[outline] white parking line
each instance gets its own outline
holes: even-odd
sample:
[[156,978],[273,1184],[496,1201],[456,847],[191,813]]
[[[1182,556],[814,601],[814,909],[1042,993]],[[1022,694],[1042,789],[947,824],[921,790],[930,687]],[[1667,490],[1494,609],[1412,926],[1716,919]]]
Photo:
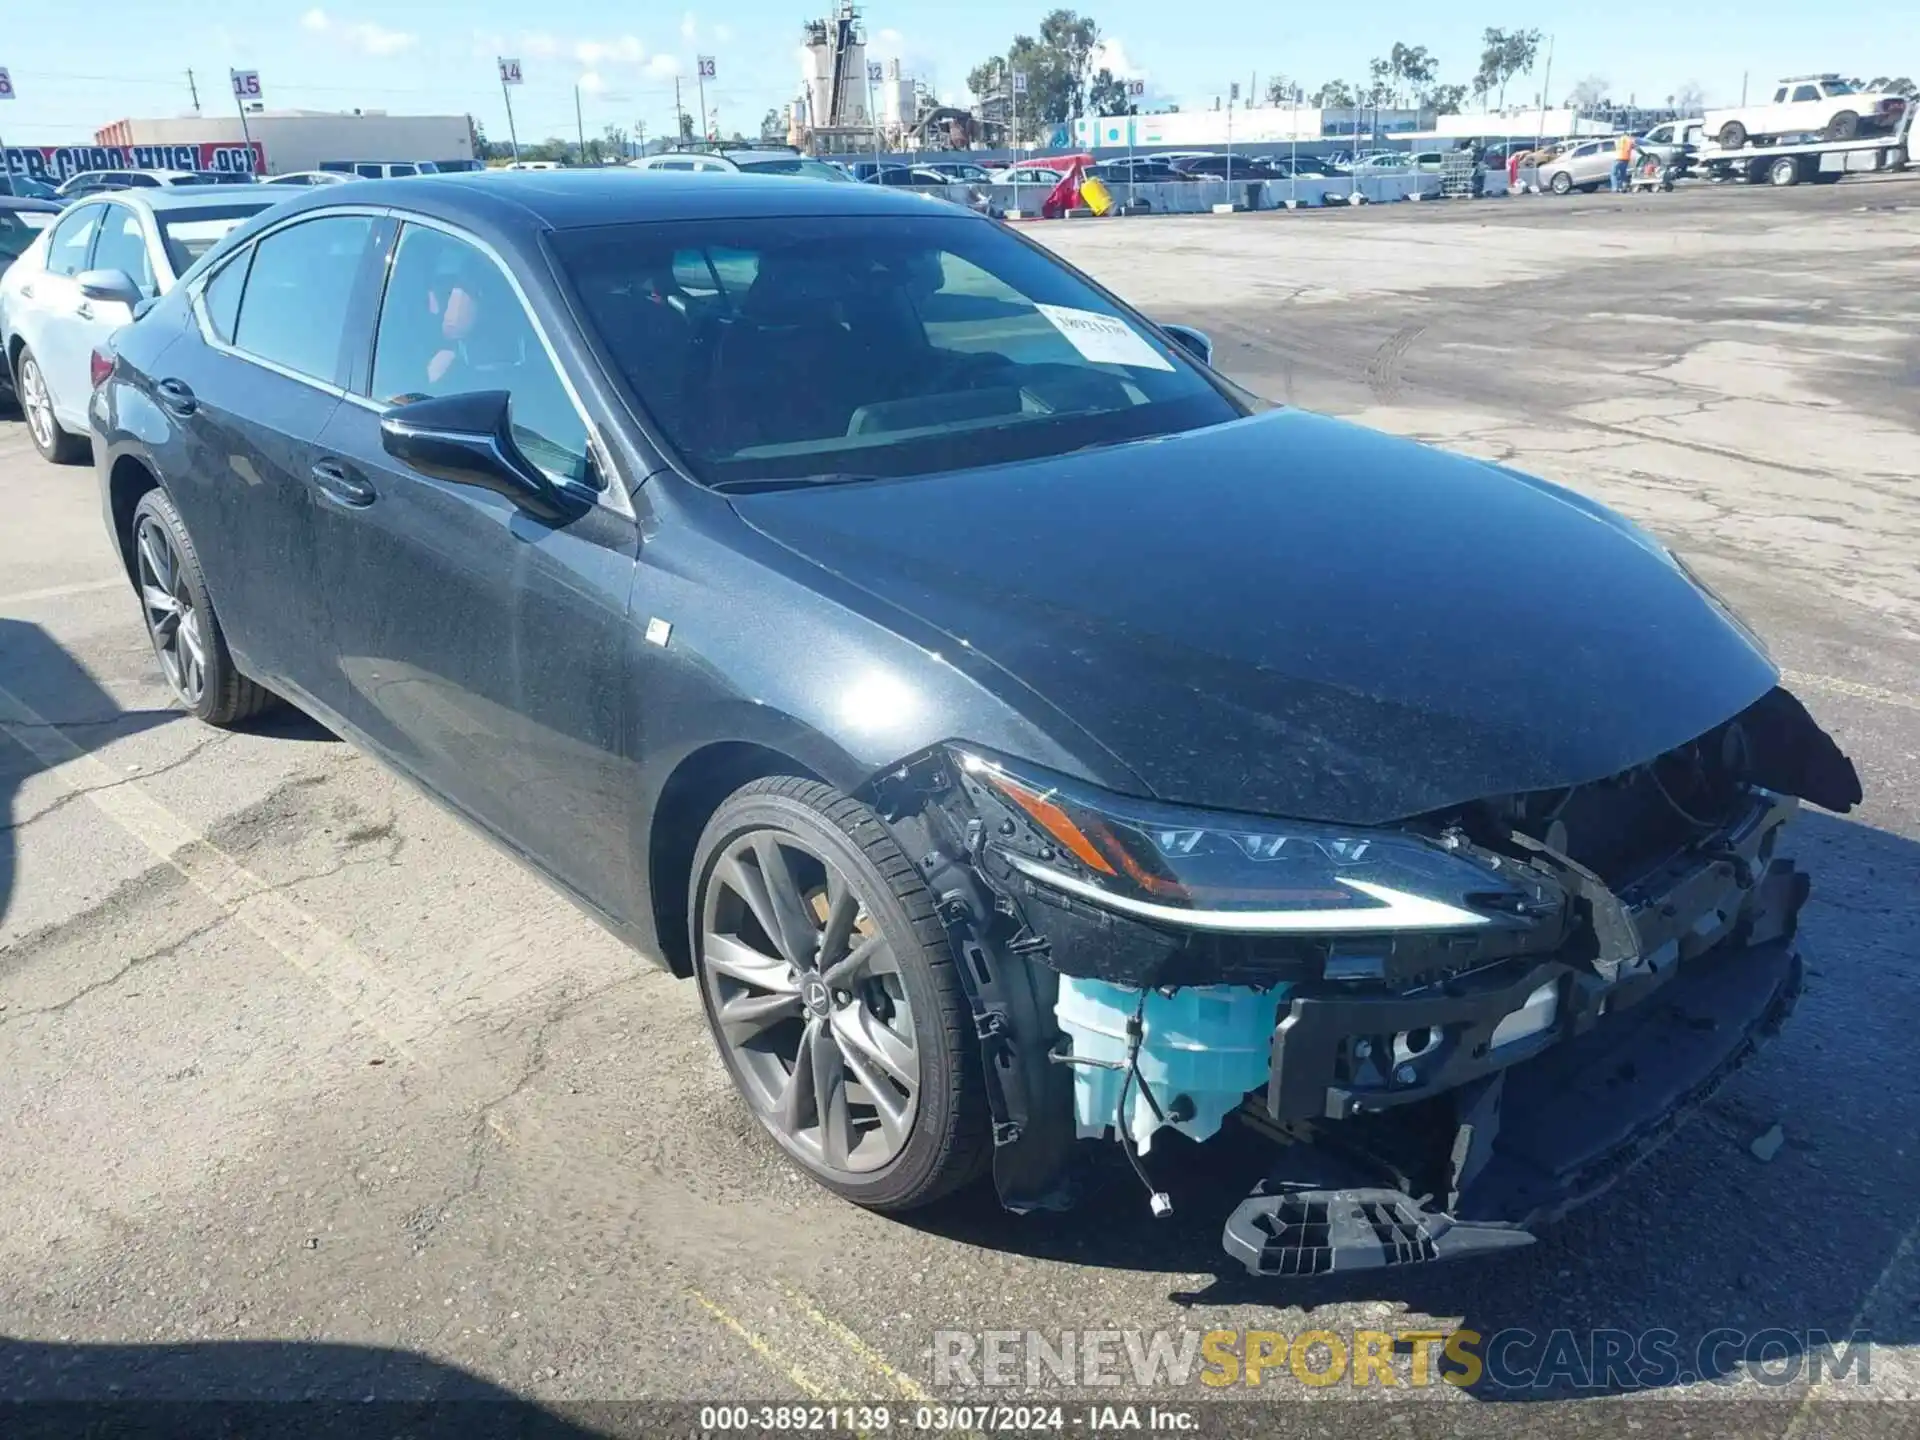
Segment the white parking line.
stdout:
[[356,1021],[378,1036],[405,1060],[431,1070],[415,1047],[446,1027],[446,1018],[429,1003],[401,989],[382,976],[371,958],[272,885],[246,868],[132,782],[80,748],[5,688],[0,686],[0,731],[39,760],[58,783],[78,794],[185,879],[219,909],[327,993]]
[[123,578],[66,585],[0,595],[0,609],[43,601],[51,600],[127,587],[129,583]]
[[1787,685],[1820,692],[1847,696],[1914,710],[1920,711],[1920,696],[1910,695],[1840,678],[1793,671],[1782,670],[1781,678]]

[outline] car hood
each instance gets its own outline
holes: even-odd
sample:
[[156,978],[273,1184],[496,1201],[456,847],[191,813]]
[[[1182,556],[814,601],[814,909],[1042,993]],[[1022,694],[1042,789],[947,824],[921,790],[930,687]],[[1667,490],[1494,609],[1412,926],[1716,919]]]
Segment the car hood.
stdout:
[[1600,505],[1516,472],[1300,411],[1278,410],[1225,425],[1068,456],[936,476],[734,496],[745,521],[849,582],[904,609],[984,656],[1071,718],[1159,799],[1301,818],[1377,824],[1481,796],[1586,783],[1648,760],[1733,716],[1775,686],[1776,672],[1755,641],[1655,540]]

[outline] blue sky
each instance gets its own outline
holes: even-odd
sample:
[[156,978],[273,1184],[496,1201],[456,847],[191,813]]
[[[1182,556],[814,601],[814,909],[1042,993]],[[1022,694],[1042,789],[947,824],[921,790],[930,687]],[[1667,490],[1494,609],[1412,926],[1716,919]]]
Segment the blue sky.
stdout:
[[[695,55],[715,55],[719,74],[706,93],[724,128],[756,129],[763,112],[797,93],[800,24],[827,5],[806,0],[737,0],[678,11],[551,0],[535,5],[476,0],[377,5],[367,0],[328,0],[321,5],[232,0],[162,7],[145,0],[90,0],[79,15],[54,22],[50,5],[34,5],[43,21],[0,29],[0,64],[9,67],[19,98],[0,107],[0,132],[9,144],[87,142],[96,127],[119,118],[190,113],[186,70],[194,69],[204,108],[229,113],[228,67],[258,69],[270,107],[474,114],[494,137],[505,138],[505,117],[492,59],[498,52],[520,57],[527,79],[513,99],[522,139],[573,134],[573,86],[580,84],[587,132],[644,121],[650,135],[672,124],[674,75],[683,76],[691,111]],[[1441,59],[1441,80],[1469,80],[1483,27],[1533,25],[1556,36],[1551,89],[1558,99],[1589,75],[1605,78],[1613,95],[1657,102],[1692,81],[1714,102],[1736,102],[1746,70],[1756,91],[1779,74],[1829,68],[1864,75],[1920,71],[1920,19],[1908,3],[1826,13],[1810,27],[1804,5],[1780,0],[1672,5],[1623,0],[1611,5],[1441,7],[1383,0],[1357,10],[1323,5],[1309,9],[1238,0],[1183,6],[1160,0],[1091,0],[1080,9],[1099,21],[1114,69],[1146,80],[1149,99],[1204,108],[1231,83],[1282,72],[1310,85],[1334,76],[1362,78],[1368,59],[1399,41],[1426,46]],[[1046,4],[983,0],[963,5],[875,2],[864,7],[875,56],[895,56],[944,97],[963,97],[967,71],[1019,31],[1033,32]],[[1522,78],[1509,89],[1510,102],[1539,88]]]

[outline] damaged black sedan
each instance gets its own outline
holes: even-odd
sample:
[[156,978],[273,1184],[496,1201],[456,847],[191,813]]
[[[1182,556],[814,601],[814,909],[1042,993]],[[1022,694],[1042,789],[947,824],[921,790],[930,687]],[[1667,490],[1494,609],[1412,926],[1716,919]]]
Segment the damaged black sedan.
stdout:
[[876,1210],[919,1206],[989,1172],[1009,1209],[1061,1208],[1083,1190],[1088,1148],[1119,1145],[1157,1213],[1164,1137],[1272,1148],[1271,1179],[1220,1202],[1226,1248],[1257,1273],[1294,1274],[1437,1259],[1515,1244],[1640,1160],[1789,1014],[1801,984],[1794,929],[1808,886],[1778,845],[1800,801],[1845,811],[1861,798],[1853,767],[1786,689],[1759,640],[1654,537],[1581,496],[1510,470],[1258,401],[1215,372],[1204,336],[1151,322],[1001,224],[872,187],[555,174],[390,182],[375,207],[325,191],[271,210],[221,243],[95,362],[94,449],[106,523],[168,683],[202,720],[231,725],[288,698],[410,777],[541,871],[624,938],[696,983],[728,1074],[770,1137],[821,1184]]

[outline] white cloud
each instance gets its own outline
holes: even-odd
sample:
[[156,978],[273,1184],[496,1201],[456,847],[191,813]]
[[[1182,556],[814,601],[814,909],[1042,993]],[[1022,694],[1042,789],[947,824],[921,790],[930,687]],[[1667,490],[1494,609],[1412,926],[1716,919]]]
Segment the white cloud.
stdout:
[[681,68],[679,60],[675,56],[664,54],[655,54],[646,62],[645,72],[649,77],[657,79],[669,79],[679,74]]
[[387,57],[401,53],[417,43],[418,37],[410,33],[390,29],[373,22],[338,22],[323,9],[316,7],[305,12],[300,21],[302,28],[312,33],[331,35],[348,48],[372,57]]
[[1095,73],[1104,68],[1110,70],[1115,77],[1121,79],[1144,78],[1145,72],[1131,62],[1124,50],[1122,42],[1112,39],[1103,39],[1094,46],[1091,58],[1091,69]]
[[694,12],[688,11],[684,15],[680,25],[680,33],[683,39],[689,43],[697,41],[698,29],[697,17]]
[[580,90],[590,95],[598,95],[606,89],[606,83],[603,77],[595,71],[588,70],[582,74],[577,83]]
[[417,43],[418,37],[412,33],[391,30],[373,22],[359,22],[345,27],[341,33],[344,40],[352,48],[372,57],[385,57],[395,55],[409,49]]
[[718,43],[725,44],[730,43],[734,37],[734,32],[731,26],[724,24],[719,24],[714,26],[712,31],[713,37]]
[[520,37],[520,48],[523,53],[539,59],[550,59],[561,53],[562,47],[561,41],[548,32],[527,32]]

